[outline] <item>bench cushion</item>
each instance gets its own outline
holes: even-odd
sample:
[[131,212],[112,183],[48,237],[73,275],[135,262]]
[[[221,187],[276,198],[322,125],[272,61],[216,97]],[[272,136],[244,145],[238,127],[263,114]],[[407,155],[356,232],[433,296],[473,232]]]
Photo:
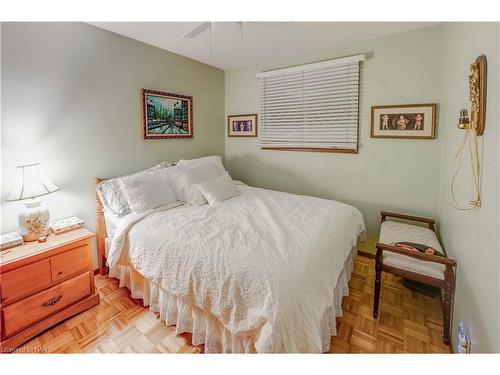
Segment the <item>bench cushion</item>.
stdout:
[[[381,224],[379,242],[390,245],[399,242],[412,242],[422,244],[431,247],[440,252],[444,253],[434,232],[428,228],[419,226],[392,221],[386,221]],[[420,260],[407,256],[387,251],[383,251],[383,261],[384,265],[402,269],[407,271],[440,279],[444,279],[444,275],[445,265],[433,262]]]

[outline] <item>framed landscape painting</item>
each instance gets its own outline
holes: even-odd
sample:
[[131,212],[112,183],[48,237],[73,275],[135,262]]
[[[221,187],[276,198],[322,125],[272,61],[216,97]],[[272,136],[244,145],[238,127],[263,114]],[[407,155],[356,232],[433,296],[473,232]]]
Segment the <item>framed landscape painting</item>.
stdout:
[[228,115],[228,137],[257,137],[257,114],[247,114],[243,115]]
[[436,104],[431,104],[392,105],[382,106],[375,106],[371,108],[371,138],[399,138],[422,139],[435,139],[436,115]]
[[144,139],[193,138],[193,132],[192,97],[164,92],[142,89],[143,111],[143,125]]

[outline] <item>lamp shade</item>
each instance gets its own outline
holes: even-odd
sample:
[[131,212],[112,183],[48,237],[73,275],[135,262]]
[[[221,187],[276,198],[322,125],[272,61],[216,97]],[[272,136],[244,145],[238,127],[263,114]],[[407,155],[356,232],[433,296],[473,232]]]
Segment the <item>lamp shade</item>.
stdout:
[[17,169],[18,176],[13,188],[7,197],[6,201],[14,201],[38,197],[49,194],[58,190],[60,188],[54,184],[48,177],[43,174],[40,167],[40,163],[18,166]]

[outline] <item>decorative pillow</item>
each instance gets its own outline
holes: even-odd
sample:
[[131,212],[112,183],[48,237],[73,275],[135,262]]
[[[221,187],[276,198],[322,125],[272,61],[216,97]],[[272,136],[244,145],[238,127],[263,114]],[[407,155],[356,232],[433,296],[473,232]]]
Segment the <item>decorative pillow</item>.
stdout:
[[186,168],[182,165],[174,167],[168,169],[169,180],[174,189],[179,200],[191,205],[197,206],[206,204],[207,202],[196,185],[203,182],[213,179],[223,174],[213,163],[205,163],[196,167]]
[[109,211],[116,215],[123,216],[130,213],[130,209],[123,193],[119,178],[111,178],[113,179],[106,180],[97,185],[96,186],[96,190],[100,199],[100,200],[104,207],[104,209]]
[[237,196],[241,194],[228,173],[226,172],[225,174],[214,179],[196,185],[210,205],[220,202],[222,202],[230,198]]
[[130,208],[133,212],[140,213],[174,202],[178,200],[168,181],[168,176],[163,168],[153,170],[124,177],[120,179]]
[[207,157],[196,158],[198,159],[184,160],[179,160],[179,165],[189,169],[192,168],[202,165],[207,165],[205,164],[210,163],[214,164],[221,174],[225,173],[225,169],[220,156],[205,156]]
[[163,161],[158,164],[148,169],[131,174],[105,180],[96,186],[96,190],[105,209],[116,215],[121,216],[128,215],[131,211],[126,198],[120,179],[124,177],[130,176],[152,170],[169,167],[172,163]]

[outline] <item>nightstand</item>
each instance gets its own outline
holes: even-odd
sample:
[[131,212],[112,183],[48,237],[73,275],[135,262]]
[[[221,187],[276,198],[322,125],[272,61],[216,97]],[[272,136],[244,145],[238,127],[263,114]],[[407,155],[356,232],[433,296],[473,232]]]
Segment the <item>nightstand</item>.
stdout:
[[1,251],[0,259],[0,352],[10,352],[34,336],[56,324],[99,303],[99,295],[95,288],[91,249],[91,241],[95,234],[84,228],[81,228],[56,235],[49,235],[45,243],[31,242],[21,246]]

